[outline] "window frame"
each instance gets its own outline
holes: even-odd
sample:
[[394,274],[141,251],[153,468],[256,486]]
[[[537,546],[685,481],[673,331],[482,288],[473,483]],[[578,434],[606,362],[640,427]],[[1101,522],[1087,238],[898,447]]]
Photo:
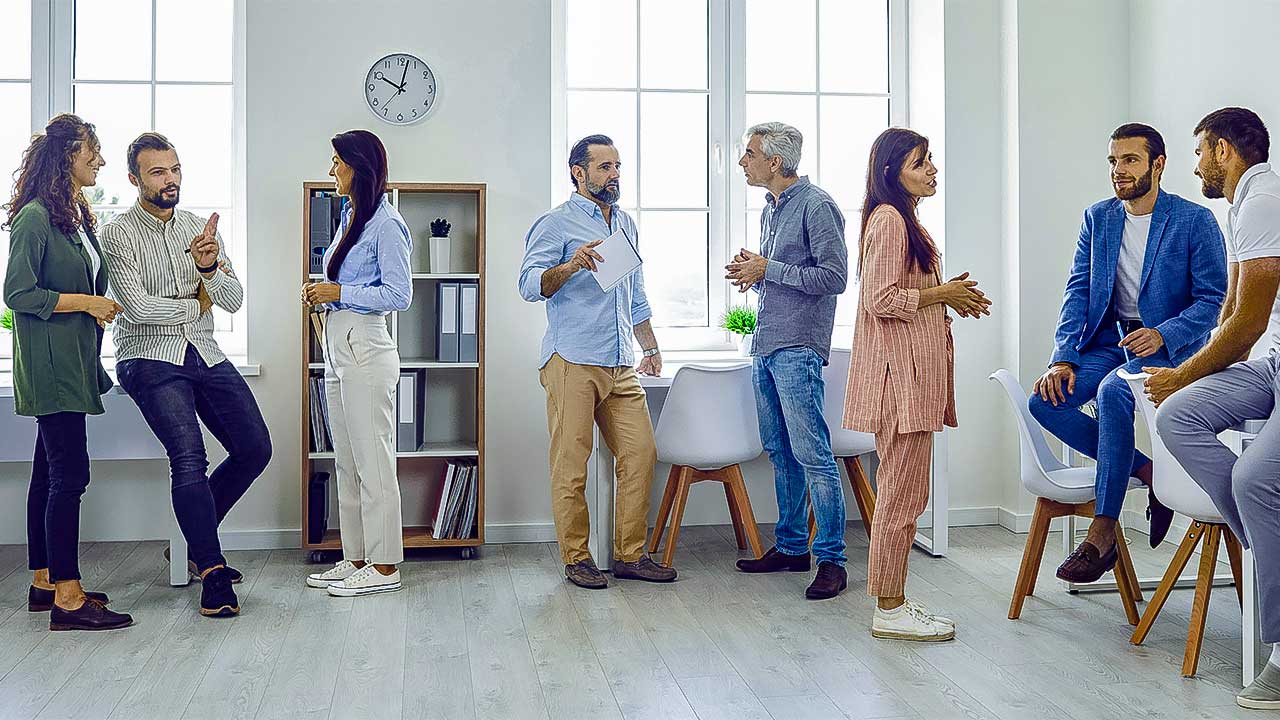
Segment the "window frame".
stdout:
[[[746,4],[740,0],[708,0],[708,237],[707,270],[708,326],[691,328],[655,327],[663,348],[669,351],[726,351],[736,347],[730,333],[716,327],[719,316],[731,306],[755,300],[744,297],[723,279],[723,267],[737,248],[731,247],[735,239],[749,236],[747,217],[749,188],[735,170],[745,144],[737,129],[746,130]],[[566,186],[565,171],[568,160],[568,98],[571,88],[567,81],[567,0],[551,0],[551,163],[550,206],[561,204],[572,189]],[[889,125],[908,125],[908,0],[886,0],[888,11],[888,87],[885,93],[823,92],[819,83],[812,92],[774,93],[814,97],[833,96],[885,97],[888,101]],[[836,326],[833,337],[852,336],[852,326]],[[820,53],[821,32],[815,27],[815,53]],[[636,21],[637,55],[640,51],[640,21]],[[857,229],[857,218],[847,218],[848,228]],[[639,137],[640,108],[637,102],[637,133]],[[635,88],[616,88],[641,93],[639,82]],[[856,261],[856,249],[850,255],[851,267]],[[821,138],[821,121],[819,116],[817,134]],[[845,237],[857,237],[851,229]],[[849,291],[855,291],[852,277]],[[835,0],[815,0],[819,4]],[[816,12],[815,25],[822,13]]]

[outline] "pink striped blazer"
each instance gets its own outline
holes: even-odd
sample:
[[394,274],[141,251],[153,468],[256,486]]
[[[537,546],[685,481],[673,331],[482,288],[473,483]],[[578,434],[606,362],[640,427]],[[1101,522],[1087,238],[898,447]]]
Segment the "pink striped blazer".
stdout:
[[880,431],[881,410],[885,392],[892,392],[897,412],[897,432],[941,431],[944,425],[955,427],[957,423],[954,399],[954,359],[949,317],[942,303],[919,308],[920,290],[940,285],[939,272],[924,273],[909,262],[906,224],[897,210],[886,203],[874,209],[861,242],[860,292],[842,426],[846,428],[870,433]]

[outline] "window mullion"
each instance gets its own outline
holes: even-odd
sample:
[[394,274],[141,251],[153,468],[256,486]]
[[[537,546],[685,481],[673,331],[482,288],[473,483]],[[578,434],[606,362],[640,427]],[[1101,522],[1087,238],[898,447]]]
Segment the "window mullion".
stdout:
[[45,120],[55,114],[73,111],[74,41],[75,26],[74,3],[49,0],[47,10],[48,26],[48,35],[46,39],[48,50],[47,67],[48,71],[46,91],[47,113]]

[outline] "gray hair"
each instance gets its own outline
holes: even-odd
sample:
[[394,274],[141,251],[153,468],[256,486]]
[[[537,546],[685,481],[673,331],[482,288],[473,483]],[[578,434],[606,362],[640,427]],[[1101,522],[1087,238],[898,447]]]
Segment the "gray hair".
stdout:
[[761,145],[766,157],[779,156],[782,160],[781,173],[783,177],[795,177],[800,162],[803,137],[799,130],[791,126],[778,122],[765,122],[753,126],[745,133],[748,139],[755,136],[761,136]]

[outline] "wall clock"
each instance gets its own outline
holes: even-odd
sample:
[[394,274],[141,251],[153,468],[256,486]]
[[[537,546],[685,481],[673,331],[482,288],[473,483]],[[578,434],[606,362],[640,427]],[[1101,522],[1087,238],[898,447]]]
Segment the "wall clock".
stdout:
[[375,116],[393,125],[409,125],[423,120],[435,105],[438,95],[438,87],[434,74],[427,64],[419,58],[409,53],[392,53],[376,61],[368,71],[363,87],[366,103]]

